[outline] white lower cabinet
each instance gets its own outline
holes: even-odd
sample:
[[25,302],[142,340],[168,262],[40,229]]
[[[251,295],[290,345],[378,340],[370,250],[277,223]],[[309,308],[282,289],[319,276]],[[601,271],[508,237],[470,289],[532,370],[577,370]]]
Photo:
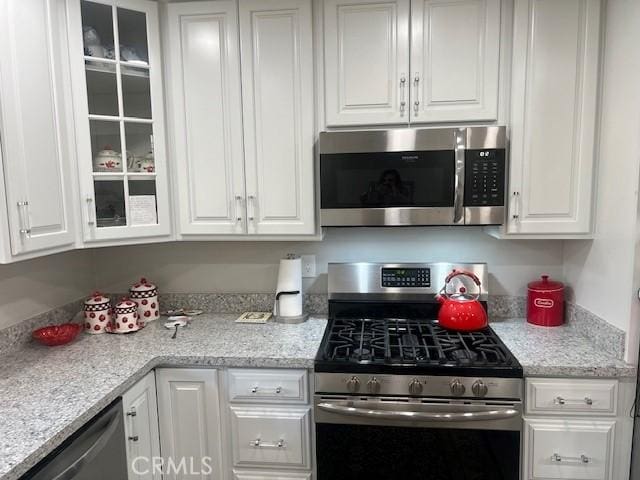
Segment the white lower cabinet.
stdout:
[[282,473],[264,472],[265,471],[256,472],[233,470],[233,480],[311,480],[311,473]]
[[125,416],[125,429],[128,472],[128,480],[161,480],[162,476],[159,470],[154,470],[154,459],[160,458],[160,450],[155,375],[153,370],[126,392],[122,397],[123,409]]
[[221,430],[219,400],[218,371],[214,369],[180,369],[162,368],[157,370],[158,407],[160,422],[160,441],[162,454],[164,461],[164,479],[179,480],[188,479],[219,480],[222,476]]
[[527,378],[526,383],[526,402],[523,437],[523,467],[522,480],[628,480],[633,420],[628,414],[632,407],[635,386],[633,382],[616,379],[605,379]]
[[593,480],[603,480],[611,478],[615,429],[615,421],[566,420],[548,419],[527,419],[525,423],[524,444],[525,451],[524,468],[526,480],[568,479]]
[[255,466],[263,467],[268,466],[284,468],[298,468],[305,469],[310,468],[310,408],[271,408],[249,407],[230,407],[233,457],[233,464],[240,467]]

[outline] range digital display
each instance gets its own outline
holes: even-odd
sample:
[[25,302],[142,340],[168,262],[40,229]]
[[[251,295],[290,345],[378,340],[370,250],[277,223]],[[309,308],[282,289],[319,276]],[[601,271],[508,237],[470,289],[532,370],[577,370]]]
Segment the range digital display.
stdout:
[[430,287],[430,268],[382,268],[382,287]]

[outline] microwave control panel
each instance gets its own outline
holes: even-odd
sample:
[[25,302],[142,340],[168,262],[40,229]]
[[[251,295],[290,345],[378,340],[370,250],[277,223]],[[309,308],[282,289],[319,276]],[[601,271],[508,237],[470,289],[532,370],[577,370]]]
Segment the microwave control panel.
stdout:
[[431,287],[430,268],[382,268],[382,287]]
[[465,181],[464,204],[467,207],[486,206],[505,206],[505,179],[506,175],[505,154],[505,149],[471,149],[465,151]]

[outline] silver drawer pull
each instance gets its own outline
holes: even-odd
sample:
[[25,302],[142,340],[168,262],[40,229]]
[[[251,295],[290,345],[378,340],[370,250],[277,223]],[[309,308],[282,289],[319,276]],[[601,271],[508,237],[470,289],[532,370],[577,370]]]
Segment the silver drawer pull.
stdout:
[[554,404],[563,405],[579,405],[584,404],[589,406],[593,406],[593,401],[590,397],[586,397],[582,399],[566,399],[558,395],[554,400]]
[[564,457],[556,453],[551,456],[551,461],[553,462],[571,464],[587,464],[591,462],[591,460],[588,456],[584,455],[580,455],[579,457]]
[[135,410],[135,409],[130,410],[132,411],[126,412],[126,415],[131,417],[135,417],[137,414]]
[[137,442],[139,439],[140,438],[136,435],[132,435],[134,436],[130,436],[129,435],[128,440],[135,442]]
[[[277,386],[275,389],[275,393],[279,395],[282,391],[282,387],[281,386]],[[255,394],[258,392],[259,388],[258,386],[254,386],[251,390],[251,393]]]
[[286,448],[285,446],[285,442],[282,438],[276,443],[268,443],[262,442],[259,438],[250,442],[250,446],[256,448],[282,448],[282,449]]

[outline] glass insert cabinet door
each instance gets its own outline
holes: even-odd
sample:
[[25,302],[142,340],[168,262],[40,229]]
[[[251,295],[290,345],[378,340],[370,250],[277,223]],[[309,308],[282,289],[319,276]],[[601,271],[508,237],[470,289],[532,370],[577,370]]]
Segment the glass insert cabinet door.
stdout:
[[162,88],[157,3],[145,0],[69,0],[69,20],[73,87],[74,91],[80,188],[85,241],[103,241],[169,235],[170,231]]

